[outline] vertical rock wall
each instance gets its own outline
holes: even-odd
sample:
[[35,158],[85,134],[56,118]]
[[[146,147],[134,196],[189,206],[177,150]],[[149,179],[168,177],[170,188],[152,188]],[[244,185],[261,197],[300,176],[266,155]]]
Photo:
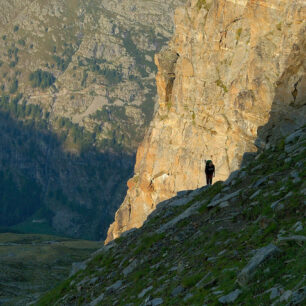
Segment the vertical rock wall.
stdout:
[[278,133],[285,133],[296,126],[305,124],[305,1],[298,0],[190,0],[185,7],[177,9],[175,16],[176,31],[171,43],[156,56],[155,61],[159,71],[156,78],[159,96],[159,108],[143,142],[138,150],[134,176],[128,183],[128,193],[108,232],[107,242],[117,237],[123,232],[132,228],[141,226],[158,203],[173,196],[179,191],[197,188],[205,184],[204,159],[213,159],[216,166],[216,180],[225,180],[230,173],[239,167],[244,153],[256,151],[255,142],[259,146],[272,136],[276,137]]

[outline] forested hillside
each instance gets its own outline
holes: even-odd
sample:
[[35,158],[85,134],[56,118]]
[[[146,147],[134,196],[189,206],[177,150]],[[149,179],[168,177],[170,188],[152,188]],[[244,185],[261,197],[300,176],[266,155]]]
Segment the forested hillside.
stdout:
[[28,232],[54,233],[91,239],[103,239],[109,225],[126,192],[126,182],[132,174],[135,152],[151,120],[154,111],[156,96],[154,54],[159,51],[171,35],[173,27],[172,17],[174,8],[183,1],[175,0],[165,3],[161,1],[102,1],[48,1],[36,0],[23,2],[2,0],[0,4],[0,109],[1,122],[0,139],[0,228],[8,227]]

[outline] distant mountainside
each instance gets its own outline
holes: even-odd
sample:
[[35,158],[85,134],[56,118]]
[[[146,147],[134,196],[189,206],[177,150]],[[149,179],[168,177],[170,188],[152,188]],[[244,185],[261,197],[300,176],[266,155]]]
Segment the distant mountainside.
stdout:
[[0,190],[0,227],[13,226],[21,230],[65,234],[77,237],[96,239],[103,238],[116,210],[122,201],[126,190],[126,181],[132,173],[135,152],[153,115],[156,97],[154,53],[158,52],[171,36],[173,28],[172,16],[174,8],[184,1],[179,0],[167,1],[89,1],[62,1],[58,0],[8,1],[0,0],[0,112],[2,128],[0,132],[0,179],[2,183]]
[[[21,93],[28,104],[37,104],[48,114],[48,121],[54,127],[59,117],[67,118],[94,134],[94,144],[103,150],[118,146],[132,151],[136,149],[152,116],[156,94],[154,79],[156,70],[153,60],[154,54],[159,51],[171,35],[173,27],[172,14],[175,7],[184,1],[175,0],[166,2],[158,1],[94,1],[73,1],[65,2],[57,0],[45,1],[2,1],[0,5],[3,10],[0,21],[3,25],[0,30],[1,68],[2,79],[0,84],[2,93]],[[71,143],[68,149],[73,150]]]

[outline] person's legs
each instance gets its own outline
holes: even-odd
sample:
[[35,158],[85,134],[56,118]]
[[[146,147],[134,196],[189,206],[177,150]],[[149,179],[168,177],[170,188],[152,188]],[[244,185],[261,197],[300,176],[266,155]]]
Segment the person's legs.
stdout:
[[212,185],[212,174],[207,174],[206,177],[207,185]]

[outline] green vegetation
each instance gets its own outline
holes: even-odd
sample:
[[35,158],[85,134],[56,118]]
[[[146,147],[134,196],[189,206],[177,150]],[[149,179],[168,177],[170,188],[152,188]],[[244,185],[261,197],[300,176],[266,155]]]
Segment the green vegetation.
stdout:
[[242,33],[242,28],[238,28],[240,29],[237,29],[236,34],[236,39],[238,42]]
[[13,94],[17,92],[18,88],[18,81],[17,79],[13,79],[9,90],[10,94]]
[[85,59],[78,58],[78,63],[79,67],[87,67],[83,71],[83,76],[81,84],[83,87],[86,85],[86,81],[88,76],[88,72],[91,72],[98,75],[104,76],[107,81],[111,84],[113,85],[121,82],[123,77],[122,71],[122,67],[121,65],[115,68],[112,68],[109,64],[108,66],[106,60],[102,59],[98,59],[84,58]]
[[[43,110],[40,106],[28,103],[20,93],[11,96],[3,94],[0,98],[0,116],[1,144],[5,151],[12,152],[8,156],[3,153],[0,163],[2,173],[1,182],[3,190],[0,186],[0,200],[5,213],[0,212],[1,216],[9,216],[6,221],[0,219],[0,227],[9,226],[24,232],[56,233],[51,223],[53,215],[42,209],[51,206],[64,207],[78,216],[72,222],[79,222],[84,219],[81,230],[74,234],[91,239],[103,236],[111,219],[111,212],[98,213],[104,217],[89,227],[87,221],[96,219],[97,211],[111,202],[106,201],[103,189],[99,188],[100,184],[106,184],[115,174],[113,165],[122,159],[128,162],[120,168],[121,175],[126,181],[130,174],[132,164],[130,160],[134,156],[115,155],[111,157],[94,149],[95,135],[86,131],[83,127],[73,123],[67,118],[54,118],[54,133],[48,132],[48,123],[49,113]],[[70,179],[71,183],[60,183],[64,178],[75,171],[79,171],[74,177],[82,176],[86,183]],[[122,198],[125,190],[125,185],[116,184],[112,187],[112,191]],[[56,182],[46,188],[47,179],[51,172],[53,177],[57,177]],[[35,169],[43,179],[38,182],[32,174],[31,169]],[[58,173],[58,163],[62,164],[61,169],[68,169],[64,177]],[[32,223],[33,218],[40,218],[47,219],[45,223]],[[27,168],[16,167],[15,162],[16,155],[20,164],[26,164]],[[92,205],[90,209],[79,203],[84,201]],[[14,171],[9,167],[14,163]],[[30,185],[33,192],[28,192]],[[63,148],[68,152],[64,153]],[[75,156],[70,153],[72,151]]]
[[17,47],[16,47],[13,46],[7,50],[7,55],[9,59],[12,59],[14,56],[14,60],[17,64],[19,60],[18,56],[19,50]]
[[[267,305],[271,304],[269,289],[279,286],[285,290],[294,291],[303,285],[303,259],[305,255],[305,249],[302,242],[289,241],[283,242],[278,239],[280,235],[286,237],[296,234],[294,228],[297,221],[303,222],[302,210],[304,197],[301,191],[305,184],[302,180],[294,180],[287,172],[296,169],[297,163],[305,165],[305,149],[288,161],[284,152],[285,141],[280,141],[277,146],[263,152],[250,162],[246,168],[242,169],[243,178],[233,180],[231,186],[218,181],[210,189],[205,189],[183,206],[167,205],[156,211],[140,229],[122,238],[116,239],[115,244],[109,251],[105,250],[94,260],[90,262],[87,269],[74,277],[62,293],[55,291],[49,293],[49,297],[56,301],[62,298],[67,301],[73,297],[76,303],[84,301],[88,304],[104,292],[103,304],[112,305],[117,299],[124,305],[130,303],[141,304],[149,295],[153,298],[162,298],[165,305],[219,305],[219,298],[237,289],[242,290],[234,304],[253,305],[254,301],[259,304]],[[274,257],[267,260],[257,268],[256,273],[250,277],[248,284],[242,287],[237,282],[237,276],[254,255],[255,251],[271,243],[283,250]],[[218,207],[208,208],[207,204],[221,193],[221,197],[243,189],[225,208]],[[203,205],[190,216],[183,219],[160,234],[158,230],[165,224],[186,211],[190,205]],[[103,278],[104,282],[86,286],[78,293],[74,284],[88,279]],[[122,283],[121,290],[112,292],[105,289],[120,280]],[[285,197],[284,208],[271,208],[271,204]],[[258,187],[252,186],[260,179],[269,175],[269,180]],[[306,230],[302,228],[297,235],[306,235]],[[305,171],[298,169],[299,176],[304,175]],[[121,272],[126,268],[130,272],[125,275]],[[255,197],[251,196],[258,190],[262,191]],[[140,294],[147,287],[147,293]]]
[[210,7],[206,2],[206,0],[198,0],[197,5],[198,9],[201,9],[203,7],[207,10],[211,9],[210,8]]
[[[95,134],[98,135],[101,131],[101,121],[103,124],[107,123],[111,128],[106,136],[109,136],[101,140],[96,140],[96,147],[102,150],[106,148],[112,148],[115,152],[119,152],[127,148],[127,143],[129,143],[136,140],[140,141],[141,136],[136,134],[136,130],[137,126],[133,123],[131,123],[129,117],[127,116],[125,107],[119,106],[108,105],[103,107],[101,111],[100,109],[90,116],[91,119],[97,121],[95,128]],[[126,129],[128,129],[128,133],[127,133]]]
[[52,73],[46,71],[42,71],[41,68],[30,74],[29,79],[32,87],[35,88],[39,87],[40,88],[44,89],[50,87],[55,81],[56,80]]
[[[22,221],[32,214],[40,207],[41,199],[41,188],[34,181],[23,176],[14,174],[7,170],[3,170],[5,171],[0,171],[0,200],[1,204],[0,209],[0,222],[1,226],[10,226],[14,224],[18,223]],[[10,209],[13,202],[14,204],[14,210]]]
[[153,117],[154,109],[154,102],[153,97],[155,97],[157,93],[156,91],[156,87],[148,85],[146,85],[146,88],[150,90],[149,91],[145,96],[145,100],[142,103],[140,107],[142,111],[145,115],[145,120],[146,124],[149,124],[151,121]]
[[227,93],[228,91],[227,87],[226,86],[222,81],[223,80],[219,79],[215,82],[217,86],[223,89],[224,93]]
[[13,29],[14,32],[18,32],[19,28],[18,24],[17,26],[16,24]]
[[147,251],[151,248],[153,244],[164,238],[164,234],[152,234],[154,235],[149,235],[144,237],[139,245],[135,251],[134,250],[135,255],[140,254],[145,250]]
[[26,43],[24,39],[20,39],[19,41],[18,39],[18,43],[19,45],[24,47]]
[[[72,59],[73,54],[74,55],[78,48],[80,43],[80,41],[77,41],[75,46],[70,43],[71,44],[64,43],[64,50],[61,55],[62,56],[54,55],[53,54],[53,59],[55,62],[57,66],[57,68],[61,70],[61,71],[65,71],[70,63]],[[53,53],[56,53],[56,45],[52,50]]]
[[148,73],[146,72],[145,61],[145,56],[138,48],[135,44],[133,40],[133,38],[130,32],[126,32],[125,35],[123,42],[123,44],[128,53],[129,54],[133,57],[135,58],[135,62],[138,70],[142,77],[144,77],[148,76]]
[[[1,301],[6,300],[5,304],[14,305],[23,305],[36,299],[37,295],[55,286],[69,274],[72,262],[85,260],[92,252],[101,247],[101,243],[81,240],[75,240],[56,236],[28,234],[15,234],[11,233],[0,233],[0,242],[1,246],[0,253],[0,268],[2,272],[2,276],[5,281],[1,286]],[[10,289],[16,286],[18,283],[18,295]]]
[[172,101],[166,101],[165,105],[166,105],[167,110],[170,111],[172,107],[173,106]]
[[81,152],[87,151],[91,149],[95,140],[94,135],[78,125],[79,124],[73,124],[70,120],[70,119],[62,117],[59,117],[57,120],[56,125],[63,143],[64,142],[71,145],[71,144],[75,147]]
[[277,30],[280,31],[282,30],[282,23],[281,22],[277,24],[276,27]]
[[83,73],[81,84],[82,87],[84,88],[86,85],[86,81],[88,77],[88,74],[86,70],[84,70]]

